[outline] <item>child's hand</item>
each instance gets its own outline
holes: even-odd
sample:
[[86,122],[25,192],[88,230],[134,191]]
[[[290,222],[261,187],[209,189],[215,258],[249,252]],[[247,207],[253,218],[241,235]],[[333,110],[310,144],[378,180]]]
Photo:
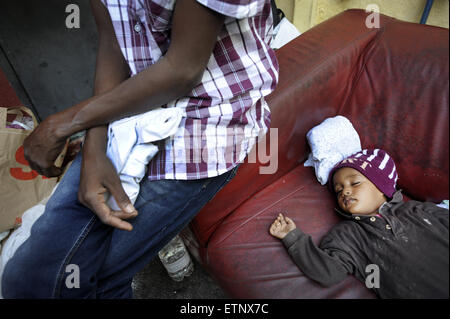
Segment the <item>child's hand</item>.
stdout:
[[275,237],[281,239],[282,239],[291,231],[296,228],[296,226],[294,222],[289,218],[284,216],[280,213],[279,215],[272,224],[270,228],[270,234]]

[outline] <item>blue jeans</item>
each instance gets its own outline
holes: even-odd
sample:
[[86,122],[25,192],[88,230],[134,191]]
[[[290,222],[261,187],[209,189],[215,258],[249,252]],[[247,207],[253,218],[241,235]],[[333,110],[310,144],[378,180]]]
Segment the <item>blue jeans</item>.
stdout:
[[[139,213],[135,219],[127,220],[134,226],[131,232],[120,230],[103,224],[91,210],[81,204],[77,199],[81,162],[81,155],[78,155],[66,173],[56,191],[48,202],[44,213],[33,225],[30,236],[18,249],[15,254],[5,266],[2,283],[2,291],[4,298],[132,298],[131,282],[134,275],[150,262],[167,243],[186,226],[209,200],[236,175],[237,167],[217,177],[195,180],[169,180],[149,181],[145,177],[141,183],[140,193],[136,201],[135,206]],[[79,286],[74,276],[78,274]]]

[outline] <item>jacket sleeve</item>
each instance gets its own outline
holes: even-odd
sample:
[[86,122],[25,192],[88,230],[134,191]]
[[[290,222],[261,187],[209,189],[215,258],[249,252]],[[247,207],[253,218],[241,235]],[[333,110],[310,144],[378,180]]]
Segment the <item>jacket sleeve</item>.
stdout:
[[[438,206],[434,203],[430,202],[423,202],[425,203],[421,203],[417,206],[421,207],[424,215],[433,219],[437,220],[440,225],[444,227],[448,230],[449,228],[449,210]],[[448,234],[448,231],[444,233]]]
[[334,285],[340,282],[346,278],[348,274],[354,272],[354,264],[349,254],[339,247],[335,242],[331,236],[327,235],[322,242],[326,242],[326,248],[316,246],[310,235],[305,234],[298,227],[287,234],[282,241],[295,263],[306,276],[324,286],[329,287]]

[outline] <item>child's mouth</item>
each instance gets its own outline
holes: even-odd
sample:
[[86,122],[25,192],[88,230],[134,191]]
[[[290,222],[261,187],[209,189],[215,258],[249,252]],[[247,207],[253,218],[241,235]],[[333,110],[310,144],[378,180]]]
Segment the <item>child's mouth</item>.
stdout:
[[344,202],[345,207],[348,207],[352,205],[356,200],[357,199],[351,198],[345,198],[343,202]]

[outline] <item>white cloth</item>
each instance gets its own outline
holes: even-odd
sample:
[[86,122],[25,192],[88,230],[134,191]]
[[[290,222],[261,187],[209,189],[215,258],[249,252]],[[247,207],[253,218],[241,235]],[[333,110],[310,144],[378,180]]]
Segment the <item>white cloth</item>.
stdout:
[[327,183],[329,174],[332,168],[338,163],[349,156],[361,150],[361,142],[358,134],[349,120],[343,116],[337,116],[332,118],[328,118],[321,123],[310,130],[307,134],[307,139],[311,149],[311,152],[304,166],[311,166],[315,168],[315,173],[318,181],[323,185]]
[[[117,171],[125,191],[134,205],[140,189],[139,184],[146,172],[147,165],[158,151],[158,147],[151,143],[153,142],[164,139],[175,134],[181,121],[183,114],[183,109],[175,107],[171,108],[160,108],[141,114],[123,119],[110,123],[108,130],[107,156],[111,160]],[[120,210],[113,197],[109,196],[106,203],[114,210]]]
[[274,38],[270,45],[271,49],[278,49],[280,48],[291,41],[297,37],[301,34],[295,26],[288,19],[284,17],[277,26],[274,30]]

